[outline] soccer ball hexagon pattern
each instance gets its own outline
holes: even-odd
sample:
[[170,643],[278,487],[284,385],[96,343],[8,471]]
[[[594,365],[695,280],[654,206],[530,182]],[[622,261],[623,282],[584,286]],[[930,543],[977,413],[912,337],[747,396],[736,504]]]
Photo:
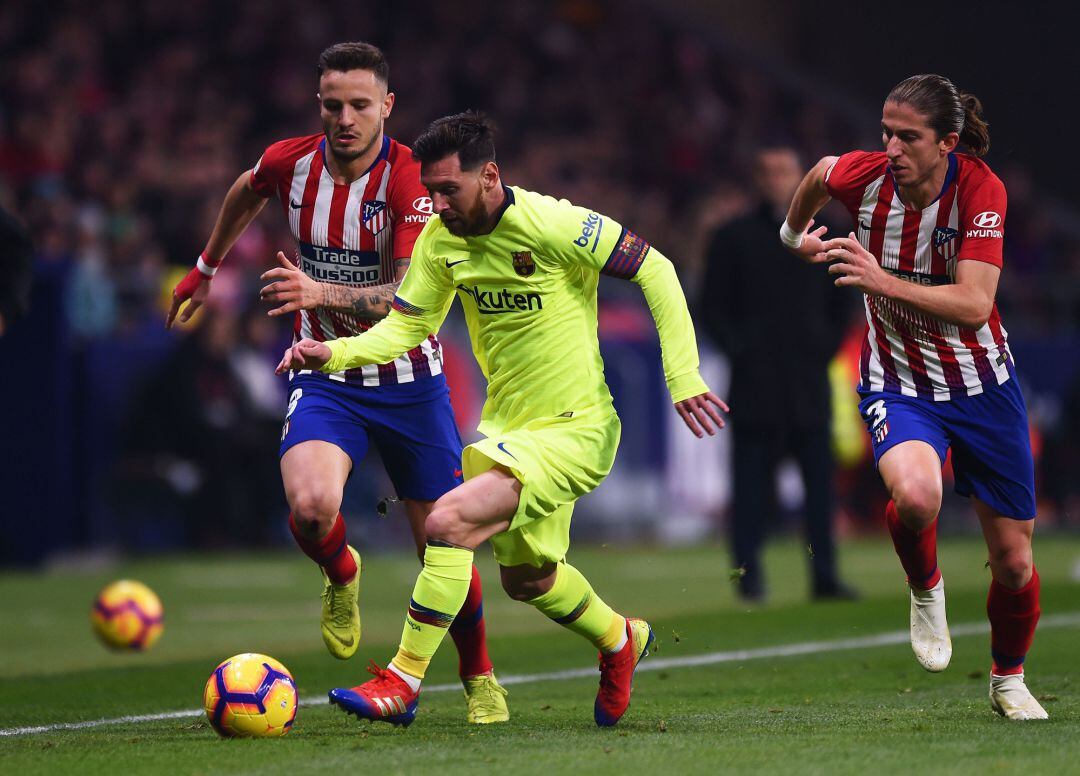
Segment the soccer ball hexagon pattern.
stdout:
[[211,725],[222,737],[271,737],[284,735],[291,729],[297,712],[297,690],[292,676],[283,664],[268,656],[254,653],[246,653],[232,657],[218,665],[207,681],[204,692],[204,709]]
[[132,580],[118,580],[106,586],[96,597],[90,616],[94,631],[106,645],[113,649],[139,651],[147,649],[153,645],[163,632],[163,607],[157,595],[143,583]]

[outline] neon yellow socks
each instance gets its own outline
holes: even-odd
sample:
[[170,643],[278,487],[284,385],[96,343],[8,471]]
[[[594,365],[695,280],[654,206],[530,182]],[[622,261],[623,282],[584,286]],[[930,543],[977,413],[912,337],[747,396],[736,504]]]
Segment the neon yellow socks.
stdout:
[[589,640],[602,652],[609,653],[616,651],[626,639],[626,620],[596,595],[589,583],[579,571],[566,563],[560,562],[557,567],[554,585],[548,592],[528,602],[549,618]]
[[421,679],[447,631],[465,601],[472,577],[473,550],[429,542],[426,548],[423,567],[414,588],[398,651],[392,662],[392,667],[417,679]]

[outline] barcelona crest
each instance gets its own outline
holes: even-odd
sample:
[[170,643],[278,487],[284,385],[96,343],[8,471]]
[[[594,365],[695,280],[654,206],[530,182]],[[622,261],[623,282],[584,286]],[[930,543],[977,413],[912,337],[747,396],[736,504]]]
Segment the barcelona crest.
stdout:
[[511,253],[514,269],[519,276],[528,277],[535,273],[535,265],[530,251],[519,251]]

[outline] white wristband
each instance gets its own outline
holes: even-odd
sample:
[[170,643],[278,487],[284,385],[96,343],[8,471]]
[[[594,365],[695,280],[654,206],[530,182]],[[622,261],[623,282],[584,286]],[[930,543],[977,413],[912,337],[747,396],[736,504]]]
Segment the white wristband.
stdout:
[[785,219],[781,226],[779,234],[781,243],[791,249],[796,250],[800,248],[802,244],[804,235],[800,232],[795,232]]
[[216,274],[218,267],[207,264],[204,260],[202,254],[198,258],[196,266],[202,274],[208,277],[212,277]]

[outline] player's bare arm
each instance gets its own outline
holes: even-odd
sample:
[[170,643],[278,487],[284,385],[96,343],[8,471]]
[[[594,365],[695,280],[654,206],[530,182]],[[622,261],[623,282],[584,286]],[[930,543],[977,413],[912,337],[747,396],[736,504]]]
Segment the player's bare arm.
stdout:
[[320,306],[344,311],[367,320],[380,320],[388,315],[394,298],[410,262],[409,258],[394,259],[396,281],[391,283],[367,287],[353,287],[316,281],[296,267],[284,253],[279,251],[277,257],[280,266],[261,274],[261,279],[270,282],[260,290],[260,297],[263,301],[282,304],[267,313],[272,317],[296,312],[301,309],[312,309]]
[[835,285],[853,287],[867,294],[891,299],[924,314],[945,322],[966,328],[979,329],[986,323],[992,312],[1000,271],[998,267],[982,261],[960,260],[957,266],[955,283],[935,286],[924,286],[901,279],[882,269],[876,258],[858,243],[853,233],[845,238],[835,238],[824,243],[828,259],[835,262],[827,270],[835,277]]
[[253,219],[261,212],[267,200],[252,189],[250,182],[252,171],[248,170],[239,176],[230,188],[224,200],[215,225],[197,266],[175,287],[166,323],[166,328],[171,328],[183,302],[188,301],[178,320],[185,324],[204,303],[209,294],[213,273],[216,267],[203,266],[205,257],[213,257],[219,262],[236,242]]
[[804,177],[794,195],[781,234],[781,240],[787,249],[808,263],[822,263],[828,260],[824,255],[823,242],[826,227],[822,226],[812,231],[815,216],[831,199],[826,188],[826,176],[839,157],[827,156],[821,159]]

